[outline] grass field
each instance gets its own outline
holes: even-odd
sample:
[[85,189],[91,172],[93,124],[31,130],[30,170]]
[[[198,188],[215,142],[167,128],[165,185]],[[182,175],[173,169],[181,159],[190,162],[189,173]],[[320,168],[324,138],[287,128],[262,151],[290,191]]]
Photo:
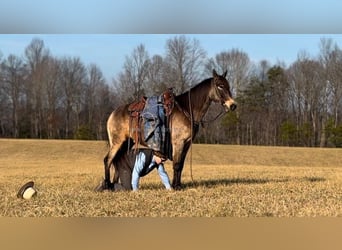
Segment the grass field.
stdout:
[[[189,162],[190,152],[188,155],[182,178],[184,188],[180,191],[165,191],[156,171],[141,179],[141,189],[137,192],[107,192],[97,193],[93,190],[103,178],[103,157],[108,149],[105,141],[38,140],[28,140],[0,139],[0,216],[31,217],[103,217],[107,216],[118,217],[211,217],[225,216],[242,217],[297,217],[342,216],[342,149],[267,147],[221,145],[193,145],[192,154],[192,182]],[[34,180],[38,195],[29,201],[16,198],[17,190],[28,180]],[[166,162],[166,169],[172,179],[172,163]]]

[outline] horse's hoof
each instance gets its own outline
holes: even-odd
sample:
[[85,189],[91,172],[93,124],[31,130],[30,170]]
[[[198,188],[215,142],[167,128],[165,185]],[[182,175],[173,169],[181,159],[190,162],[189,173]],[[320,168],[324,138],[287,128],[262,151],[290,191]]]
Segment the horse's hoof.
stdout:
[[97,192],[103,192],[105,189],[102,182],[94,188],[94,191]]
[[177,191],[181,190],[182,189],[181,185],[176,185],[178,186],[174,186],[173,189]]
[[95,187],[94,191],[97,192],[103,192],[105,190],[110,190],[114,189],[114,184],[110,183],[108,183],[104,180],[103,180]]

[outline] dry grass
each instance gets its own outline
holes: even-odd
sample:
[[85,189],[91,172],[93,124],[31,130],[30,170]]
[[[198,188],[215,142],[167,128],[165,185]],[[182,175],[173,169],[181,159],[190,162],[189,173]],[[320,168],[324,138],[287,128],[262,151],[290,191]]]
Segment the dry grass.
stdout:
[[[92,190],[101,181],[103,174],[102,160],[107,150],[106,142],[54,140],[12,140],[0,139],[0,216],[37,217],[102,217],[107,216],[122,217],[203,217],[231,216],[240,217],[291,217],[342,216],[342,151],[338,149],[236,146],[224,145],[194,145],[192,155],[193,183],[191,180],[189,162],[189,153],[183,175],[184,190],[178,191],[168,191],[164,190],[156,171],[141,179],[141,190],[137,192],[109,192],[97,193]],[[16,198],[17,190],[28,180],[33,180],[38,191],[38,196],[28,201]],[[172,168],[169,161],[165,167],[172,178]]]

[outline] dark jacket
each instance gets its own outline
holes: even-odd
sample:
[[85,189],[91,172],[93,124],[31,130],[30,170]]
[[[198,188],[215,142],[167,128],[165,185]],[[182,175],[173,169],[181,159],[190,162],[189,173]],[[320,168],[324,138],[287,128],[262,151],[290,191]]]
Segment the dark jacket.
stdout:
[[[118,171],[120,182],[122,189],[128,190],[132,190],[131,183],[132,173],[135,163],[136,159],[136,155],[139,153],[144,153],[145,155],[145,162],[144,169],[147,169],[152,160],[153,154],[153,150],[146,148],[142,148],[135,150],[133,149],[128,152],[126,152],[122,153],[121,157],[116,157],[115,162],[116,170],[114,171]],[[143,171],[141,174],[141,177],[147,174]]]

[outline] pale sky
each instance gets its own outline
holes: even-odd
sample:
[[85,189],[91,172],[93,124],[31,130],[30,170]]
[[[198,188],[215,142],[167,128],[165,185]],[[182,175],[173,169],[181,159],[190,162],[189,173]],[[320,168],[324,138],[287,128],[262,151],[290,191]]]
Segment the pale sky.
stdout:
[[164,55],[166,40],[178,34],[184,34],[188,37],[198,39],[201,45],[210,57],[220,52],[234,48],[238,48],[248,54],[251,60],[256,62],[265,59],[275,64],[279,59],[288,65],[294,61],[301,50],[305,50],[314,57],[318,54],[318,45],[321,37],[331,38],[342,48],[342,0],[315,1],[311,0],[174,0],[37,0],[0,0],[0,47],[0,51],[5,58],[10,53],[23,56],[25,47],[29,44],[33,37],[37,37],[43,40],[54,56],[79,56],[85,64],[95,63],[100,67],[108,81],[115,77],[122,68],[125,58],[140,44],[144,44],[151,57],[156,54]]
[[[67,56],[76,56],[81,58],[82,62],[86,64],[95,63],[101,68],[108,82],[121,71],[125,60],[125,57],[131,55],[132,51],[140,44],[144,44],[151,57],[156,54],[165,55],[165,46],[167,39],[175,37],[175,34],[105,34],[4,34],[0,34],[0,51],[5,58],[11,53],[24,58],[24,51],[34,37],[39,38],[43,40],[46,48],[48,48],[54,56],[60,57]],[[247,53],[252,61],[256,62],[265,59],[274,64],[279,61],[284,62],[287,66],[296,60],[298,53],[305,49],[313,58],[319,54],[319,43],[321,38],[332,38],[342,49],[342,35],[336,34],[184,34],[190,39],[195,38],[199,40],[200,44],[207,53],[207,57],[212,57],[221,52],[236,48],[241,50]]]
[[7,33],[130,33],[270,33],[341,33],[342,14],[342,1],[337,0],[237,0],[99,0],[0,0],[0,33]]

